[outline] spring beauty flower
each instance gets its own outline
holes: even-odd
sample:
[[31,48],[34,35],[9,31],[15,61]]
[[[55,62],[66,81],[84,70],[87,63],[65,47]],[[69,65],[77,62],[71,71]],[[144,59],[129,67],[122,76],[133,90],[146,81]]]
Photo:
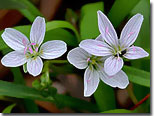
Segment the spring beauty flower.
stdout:
[[[67,50],[66,43],[62,41],[58,40],[49,41],[42,44],[43,40],[44,40],[45,32],[46,28],[45,19],[39,16],[38,15],[34,21],[31,28],[30,35],[30,42],[28,39],[25,35],[18,31],[14,29],[10,28],[6,28],[2,35],[1,35],[4,41],[8,46],[14,50],[14,51],[9,53],[3,57],[1,61],[4,66],[9,67],[17,67],[25,64],[26,62],[27,64],[27,70],[31,75],[35,76],[39,75],[42,71],[43,65],[42,59],[40,58],[47,59],[54,59],[59,57],[63,55],[66,51]],[[41,48],[40,46],[41,44]]]
[[[143,21],[143,17],[141,14],[137,14],[130,19],[125,26],[122,31],[119,40],[118,38],[115,30],[108,18],[100,11],[97,12],[98,16],[98,23],[100,34],[98,39],[96,40],[88,39],[81,42],[79,46],[91,54],[98,56],[110,56],[105,60],[104,65],[104,69],[107,74],[111,76],[114,75],[122,69],[124,63],[122,57],[129,59],[137,59],[149,56],[149,54],[140,47],[132,45],[135,41],[136,40],[138,35]],[[102,40],[100,41],[97,40]]]
[[100,79],[105,83],[111,86],[112,87],[117,87],[122,89],[126,88],[129,83],[127,75],[122,71],[122,70],[118,72],[118,73],[113,76],[108,76],[104,71],[103,65],[105,57],[97,57],[93,55],[90,54],[83,49],[79,47],[75,48],[70,51],[69,52],[67,56],[68,61],[77,68],[80,69],[86,69],[84,75],[84,96],[87,97],[92,95],[96,90],[98,86]]

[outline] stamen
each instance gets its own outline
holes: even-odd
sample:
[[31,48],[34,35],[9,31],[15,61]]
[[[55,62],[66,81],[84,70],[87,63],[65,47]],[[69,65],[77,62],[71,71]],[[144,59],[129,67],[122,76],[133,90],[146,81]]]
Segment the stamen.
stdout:
[[26,46],[24,50],[24,56],[26,54],[27,48]]
[[31,43],[31,45],[36,45],[36,43]]
[[33,51],[31,47],[29,47],[29,50],[32,55],[33,53]]
[[132,45],[133,50],[135,53],[136,50],[134,45]]
[[38,48],[36,48],[35,51],[38,52]]
[[87,61],[88,63],[90,60],[90,58],[88,58]]

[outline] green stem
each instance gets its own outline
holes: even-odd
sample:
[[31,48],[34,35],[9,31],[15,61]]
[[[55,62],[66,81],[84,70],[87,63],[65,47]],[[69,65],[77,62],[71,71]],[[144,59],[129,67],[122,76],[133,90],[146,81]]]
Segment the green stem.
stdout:
[[48,61],[45,62],[49,63],[54,63],[59,64],[68,63],[68,61],[66,60],[52,60]]
[[131,87],[129,86],[127,87],[127,91],[129,95],[129,96],[135,105],[136,104],[138,103],[138,100],[137,100]]

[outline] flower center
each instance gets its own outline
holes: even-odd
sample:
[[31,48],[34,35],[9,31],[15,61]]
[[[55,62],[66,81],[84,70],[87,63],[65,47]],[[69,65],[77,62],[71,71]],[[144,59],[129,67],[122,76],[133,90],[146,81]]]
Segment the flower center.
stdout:
[[23,41],[24,47],[25,45],[24,54],[25,54],[27,58],[33,58],[34,59],[38,56],[39,56],[40,53],[38,51],[38,45],[35,43],[31,43],[28,45],[25,44],[25,41]]
[[91,68],[92,67],[97,70],[98,68],[98,64],[102,64],[103,63],[100,59],[102,58],[100,57],[93,56],[88,58],[87,59],[88,64]]

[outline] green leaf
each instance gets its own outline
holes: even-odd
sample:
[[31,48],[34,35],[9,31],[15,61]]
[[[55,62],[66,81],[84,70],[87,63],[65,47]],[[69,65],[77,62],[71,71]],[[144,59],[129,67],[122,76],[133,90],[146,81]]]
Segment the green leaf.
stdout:
[[69,29],[74,32],[74,33],[76,36],[78,40],[79,41],[80,41],[80,37],[77,31],[72,25],[73,24],[68,23],[70,22],[64,21],[59,21],[61,20],[57,21],[54,21],[48,22],[46,28],[47,28],[46,31],[52,30],[58,28],[64,28]]
[[125,70],[123,71],[127,73],[125,74],[127,74],[130,81],[137,84],[147,87],[150,87],[150,72],[149,72],[135,68],[127,66],[124,66],[123,70]]
[[21,3],[16,0],[0,0],[0,9],[25,9],[26,8],[25,4]]
[[12,109],[16,106],[16,104],[12,104],[10,105],[3,110],[2,113],[11,113]]
[[[9,82],[4,81],[0,81],[0,95],[5,96],[20,98],[25,98],[33,100],[38,100],[47,101],[57,104],[61,104],[61,106],[66,107],[75,108],[73,109],[80,110],[86,110],[94,112],[98,112],[99,111],[97,106],[96,105],[86,101],[78,99],[79,98],[74,98],[70,96],[56,94],[54,97],[49,94],[51,94],[50,92],[48,93],[45,91],[39,91],[33,88],[28,87],[23,85],[16,84]],[[54,92],[56,88],[50,88],[50,91],[52,91],[51,89],[53,89]]]
[[124,19],[128,14],[129,16],[130,11],[137,5],[140,0],[116,0],[113,5],[111,9],[108,14],[108,17],[114,26],[114,27],[118,27],[119,25]]
[[100,113],[135,113],[133,111],[124,109],[113,109],[115,110],[110,110],[102,112]]
[[84,5],[81,10],[81,14],[80,27],[81,38],[84,39],[96,38],[100,33],[99,33],[97,21],[97,11],[99,10],[103,11],[104,10],[104,6],[103,2],[99,2],[95,3],[92,3]]
[[20,11],[30,22],[33,22],[36,17],[39,16],[43,16],[37,8],[28,0],[0,0],[0,8],[3,9],[16,9]]
[[51,40],[61,40],[67,43],[68,47],[69,46],[75,47],[78,46],[77,38],[74,36],[76,35],[74,35],[70,32],[65,29],[59,28],[55,29],[54,29],[47,32],[46,33],[45,37],[44,42]]
[[97,106],[98,105],[93,104],[89,102],[87,102],[83,100],[82,101],[79,99],[74,99],[73,97],[69,96],[67,96],[58,94],[54,96],[56,97],[55,98],[57,102],[56,101],[56,105],[57,105],[62,108],[68,106],[76,110],[81,109],[82,111],[87,110],[93,112],[99,112],[99,110]]
[[113,88],[112,88],[109,86],[105,84],[101,81],[100,81],[99,85],[95,93],[94,92],[94,96],[98,106],[99,106],[100,111],[104,111],[112,109],[115,109],[116,107],[115,101],[115,97]]
[[[21,72],[19,67],[13,67],[15,68],[11,68],[11,70],[14,76],[14,83],[19,84],[25,85],[24,77],[23,76]],[[34,101],[27,99],[23,99],[23,102],[27,111],[27,112],[32,113],[39,113],[39,111],[38,107],[35,103]]]
[[24,9],[19,9],[20,12],[28,19],[29,19],[30,22],[33,22],[36,17],[39,16],[43,16],[37,8],[28,0],[16,0],[20,3],[22,3],[27,7]]

